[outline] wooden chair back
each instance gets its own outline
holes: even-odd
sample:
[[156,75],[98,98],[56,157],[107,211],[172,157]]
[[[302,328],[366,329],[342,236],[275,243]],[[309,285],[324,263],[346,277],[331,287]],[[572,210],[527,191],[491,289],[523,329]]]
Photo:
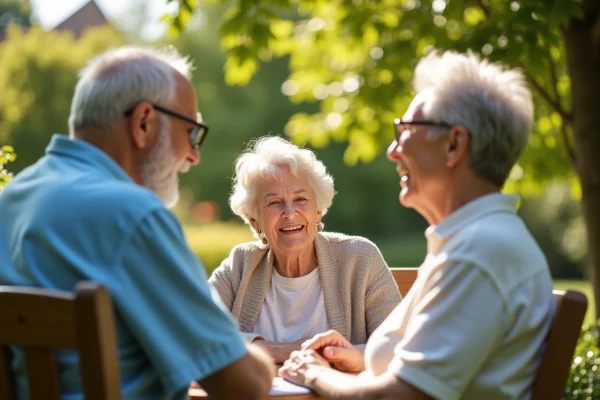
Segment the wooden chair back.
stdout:
[[417,277],[418,268],[390,268],[395,281],[402,297],[406,296],[407,293],[414,283]]
[[12,400],[16,398],[15,381],[10,365],[11,346],[17,346],[23,349],[25,360],[30,399],[61,400],[60,389],[55,350],[60,349],[76,349],[79,357],[79,368],[85,399],[94,400],[121,399],[120,382],[113,312],[110,297],[105,288],[92,282],[79,282],[74,293],[34,288],[7,286],[0,286],[0,360],[0,400]]
[[576,291],[564,291],[553,290],[556,303],[556,312],[546,340],[544,353],[534,385],[532,400],[560,400],[563,396],[565,385],[567,381],[575,349],[581,330],[588,303],[585,295]]

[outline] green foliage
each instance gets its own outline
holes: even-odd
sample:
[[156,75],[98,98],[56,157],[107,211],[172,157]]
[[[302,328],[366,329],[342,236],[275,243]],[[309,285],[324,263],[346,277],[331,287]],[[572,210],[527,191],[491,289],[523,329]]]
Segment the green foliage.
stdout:
[[[310,118],[319,108],[318,104],[305,102],[293,103],[282,92],[290,89],[289,83],[281,84],[288,78],[288,56],[262,64],[247,86],[233,87],[225,85],[223,67],[226,57],[219,53],[220,19],[224,14],[224,7],[217,4],[205,4],[195,18],[203,22],[200,28],[188,28],[174,39],[157,45],[172,44],[183,54],[188,54],[197,67],[193,75],[193,82],[196,88],[199,109],[212,131],[202,149],[202,160],[200,165],[181,177],[181,186],[191,190],[192,201],[215,201],[220,207],[221,219],[240,221],[231,212],[228,205],[233,163],[236,157],[251,139],[267,134],[282,134],[286,124],[294,114],[302,118]],[[313,138],[310,143],[318,158],[323,161],[335,180],[336,197],[324,220],[327,230],[365,236],[375,241],[380,247],[388,263],[393,266],[415,266],[421,263],[425,254],[425,243],[423,235],[427,223],[417,213],[398,205],[399,187],[393,183],[398,179],[393,166],[380,150],[370,164],[358,163],[349,170],[344,161],[347,146],[343,139],[326,135]],[[577,247],[579,220],[571,217],[572,202],[563,201],[556,216],[550,216],[549,208],[526,200],[527,215],[523,215],[542,245],[555,277],[579,279],[583,273],[576,267],[583,264],[582,260],[586,248]],[[293,30],[294,24],[290,22],[272,27],[278,31]],[[549,192],[540,198],[540,203],[556,193]]]
[[0,0],[0,38],[11,23],[25,28],[31,26],[31,7],[29,1],[23,0]]
[[227,258],[232,248],[241,243],[256,240],[252,235],[249,227],[236,223],[230,223],[216,222],[211,224],[201,225],[188,225],[184,227],[185,236],[190,247],[204,264],[208,277],[215,268],[219,266],[222,261]]
[[594,313],[595,308],[594,305],[594,300],[592,286],[590,281],[580,280],[554,280],[554,289],[566,291],[569,290],[574,290],[578,291],[582,293],[587,297],[588,301],[588,306],[586,314],[584,320],[583,325],[590,325],[595,322]]
[[[201,149],[201,164],[181,177],[181,186],[191,191],[192,201],[214,201],[220,206],[220,219],[240,221],[237,216],[232,215],[228,203],[234,159],[253,138],[267,134],[278,135],[283,133],[285,124],[294,113],[311,113],[317,110],[317,104],[294,104],[281,92],[281,84],[286,78],[288,72],[286,59],[275,59],[263,65],[249,84],[242,87],[230,87],[224,81],[223,66],[226,58],[219,52],[219,19],[223,14],[223,7],[217,4],[202,6],[201,18],[204,22],[200,29],[187,29],[174,40],[167,42],[174,46],[183,54],[188,54],[197,67],[193,75],[193,82],[196,88],[199,109],[212,131]],[[392,250],[396,248],[411,250],[403,255],[393,250],[395,265],[419,265],[424,255],[423,246],[413,247],[399,245],[393,241],[398,236],[405,237],[413,235],[423,242],[424,219],[413,211],[399,206],[398,201],[399,186],[389,183],[398,179],[393,165],[380,153],[370,165],[357,164],[349,174],[348,168],[343,162],[344,144],[328,140],[313,149],[335,179],[336,198],[324,221],[327,230],[362,235],[382,243]]]
[[16,153],[15,155],[14,150],[11,146],[5,145],[0,147],[0,193],[2,190],[3,186],[11,180],[13,175],[6,168],[5,170],[5,165],[16,160]]
[[84,65],[88,58],[109,48],[123,43],[122,37],[111,27],[93,28],[85,32],[81,39],[75,39],[70,32],[44,32],[38,27],[33,27],[26,32],[14,25],[9,27],[6,40],[0,44],[0,94],[0,142],[12,145],[19,150],[19,157],[12,169],[17,172],[36,161],[42,155],[51,135],[58,132],[66,133],[68,129],[67,122],[72,94],[77,80],[77,73]]
[[551,272],[556,277],[575,279],[585,276],[587,267],[586,258],[588,251],[586,232],[580,202],[574,199],[567,183],[550,183],[544,189],[539,197],[524,200],[519,211],[529,229],[540,245],[549,261]]
[[600,320],[595,324],[591,324],[586,327],[584,327],[577,345],[571,367],[570,373],[563,397],[566,400],[600,400],[600,394]]
[[[222,0],[228,6],[221,23],[222,46],[226,53],[225,76],[229,84],[246,84],[256,72],[261,61],[284,55],[289,56],[290,74],[284,86],[284,90],[293,102],[319,102],[319,111],[314,113],[298,113],[289,120],[285,130],[296,142],[321,147],[331,140],[347,142],[344,158],[348,165],[371,161],[392,139],[392,119],[403,112],[412,97],[411,88],[412,71],[417,60],[433,48],[463,51],[469,49],[514,67],[523,67],[537,96],[535,100],[537,120],[529,148],[512,175],[508,190],[529,194],[537,193],[549,179],[566,179],[572,182],[572,192],[579,196],[579,187],[564,151],[563,136],[570,140],[570,80],[567,73],[559,31],[569,18],[582,16],[579,0],[524,1],[492,0],[475,2],[436,0],[386,0],[374,2],[361,0],[296,0],[291,2],[278,0]],[[168,18],[177,32],[196,2],[188,0],[170,0],[179,4],[180,12]]]

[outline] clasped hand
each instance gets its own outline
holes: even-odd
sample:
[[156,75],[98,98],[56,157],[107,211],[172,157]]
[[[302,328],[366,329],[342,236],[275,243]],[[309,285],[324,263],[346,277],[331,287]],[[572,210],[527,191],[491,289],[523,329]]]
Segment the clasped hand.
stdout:
[[323,368],[331,368],[332,366],[339,371],[353,373],[358,373],[364,371],[364,355],[362,351],[357,349],[339,333],[331,329],[330,331],[316,335],[302,344],[300,351],[295,351],[290,354],[290,357],[278,371],[279,376],[296,384],[312,388],[312,383]]

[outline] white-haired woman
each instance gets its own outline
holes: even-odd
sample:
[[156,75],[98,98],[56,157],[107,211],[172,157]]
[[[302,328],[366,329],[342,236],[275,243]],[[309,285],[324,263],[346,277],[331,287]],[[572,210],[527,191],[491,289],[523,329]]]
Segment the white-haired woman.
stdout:
[[[531,96],[521,73],[480,59],[474,54],[432,53],[417,65],[414,81],[417,94],[402,119],[395,120],[396,138],[388,148],[388,158],[397,165],[401,188],[400,201],[405,206],[414,208],[431,223],[426,233],[428,253],[416,281],[404,300],[370,337],[362,355],[335,331],[319,335],[304,344],[303,351],[295,352],[279,371],[280,375],[296,383],[313,388],[324,398],[349,399],[523,399],[530,398],[545,339],[554,309],[552,282],[544,255],[516,213],[517,197],[499,193],[511,170],[525,148],[534,113]],[[361,374],[359,378],[330,368],[329,360],[340,370]]]
[[401,300],[396,284],[378,248],[370,241],[361,237],[324,232],[322,218],[331,204],[334,194],[333,179],[311,150],[300,148],[281,138],[276,136],[257,139],[238,159],[235,168],[234,186],[230,201],[232,211],[249,224],[259,241],[238,245],[214,272],[210,279],[227,307],[239,321],[241,329],[249,339],[266,349],[277,362],[283,362],[293,350],[299,349],[302,342],[316,334],[334,329],[354,345],[363,345],[372,333]]

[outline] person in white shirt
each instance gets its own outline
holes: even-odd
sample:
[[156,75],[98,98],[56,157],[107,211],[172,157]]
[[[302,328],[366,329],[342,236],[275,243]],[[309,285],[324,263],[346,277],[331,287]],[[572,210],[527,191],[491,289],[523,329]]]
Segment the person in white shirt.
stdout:
[[[301,351],[294,352],[279,371],[279,375],[295,383],[311,388],[325,398],[347,399],[351,398],[454,399],[529,399],[554,310],[551,278],[545,257],[516,212],[519,198],[501,193],[502,187],[527,144],[533,116],[532,98],[521,72],[488,62],[471,53],[434,52],[420,61],[415,71],[414,84],[417,94],[402,119],[395,119],[396,138],[388,149],[388,158],[397,165],[401,188],[400,201],[404,206],[416,209],[431,225],[426,231],[427,255],[414,285],[401,303],[369,338],[364,353],[352,347],[335,330],[318,335],[303,344]],[[358,378],[345,372],[361,373]]]

